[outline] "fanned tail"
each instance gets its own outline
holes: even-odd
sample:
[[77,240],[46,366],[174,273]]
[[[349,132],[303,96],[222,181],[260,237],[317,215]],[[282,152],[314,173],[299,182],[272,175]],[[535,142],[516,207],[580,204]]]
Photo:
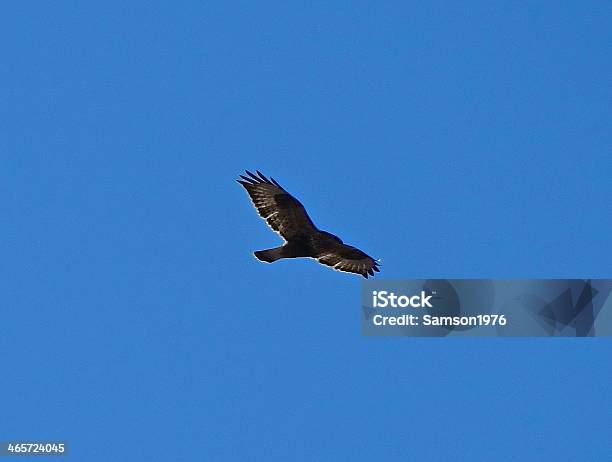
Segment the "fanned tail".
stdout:
[[282,247],[278,247],[271,249],[263,250],[254,252],[255,257],[261,261],[271,263],[279,259],[283,258],[282,252],[283,252]]

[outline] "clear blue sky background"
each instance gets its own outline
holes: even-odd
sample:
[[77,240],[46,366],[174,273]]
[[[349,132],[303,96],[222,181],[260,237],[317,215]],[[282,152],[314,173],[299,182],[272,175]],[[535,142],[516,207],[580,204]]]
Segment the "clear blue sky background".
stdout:
[[74,2],[3,4],[0,16],[0,80],[1,294],[0,355],[2,365],[0,439],[68,439],[74,461],[379,460],[603,460],[610,457],[612,345],[608,339],[433,339],[363,338],[359,331],[359,278],[325,269],[308,260],[263,265],[250,252],[279,244],[279,239],[260,221],[235,178],[244,169],[259,169],[277,179],[305,204],[317,224],[382,259],[384,278],[463,277],[611,277],[612,9],[609,2],[421,2],[185,2],[177,3]]

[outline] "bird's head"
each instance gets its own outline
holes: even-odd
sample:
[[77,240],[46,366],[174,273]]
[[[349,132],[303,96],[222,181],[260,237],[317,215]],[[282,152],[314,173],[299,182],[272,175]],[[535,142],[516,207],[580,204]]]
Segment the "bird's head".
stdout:
[[330,233],[325,231],[321,231],[321,233],[331,240],[332,240],[340,244],[344,243],[343,242],[340,238]]

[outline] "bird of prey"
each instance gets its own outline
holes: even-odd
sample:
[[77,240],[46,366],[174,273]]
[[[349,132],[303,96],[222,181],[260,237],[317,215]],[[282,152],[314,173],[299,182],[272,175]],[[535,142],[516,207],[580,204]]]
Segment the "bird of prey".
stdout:
[[266,221],[269,226],[285,240],[285,244],[279,247],[254,252],[255,257],[264,262],[271,263],[280,259],[306,257],[314,258],[320,263],[341,271],[359,274],[366,278],[379,271],[378,262],[357,248],[344,244],[341,239],[330,233],[318,229],[308,215],[303,205],[272,178],[266,178],[261,172],[257,171],[257,175],[246,170],[248,176],[240,175],[241,179],[237,180],[246,190],[260,216]]

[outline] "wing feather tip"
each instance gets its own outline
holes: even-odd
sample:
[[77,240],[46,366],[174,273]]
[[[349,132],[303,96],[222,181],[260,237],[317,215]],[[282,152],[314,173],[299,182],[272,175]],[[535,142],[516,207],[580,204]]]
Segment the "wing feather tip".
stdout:
[[255,184],[260,183],[261,181],[261,179],[259,178],[254,174],[248,170],[245,169],[245,171],[254,181],[255,179]]
[[256,172],[263,181],[268,184],[272,184],[269,179],[258,170],[256,170]]
[[239,175],[241,178],[247,182],[248,182],[249,185],[253,185],[258,184],[251,178],[249,178],[243,175]]

